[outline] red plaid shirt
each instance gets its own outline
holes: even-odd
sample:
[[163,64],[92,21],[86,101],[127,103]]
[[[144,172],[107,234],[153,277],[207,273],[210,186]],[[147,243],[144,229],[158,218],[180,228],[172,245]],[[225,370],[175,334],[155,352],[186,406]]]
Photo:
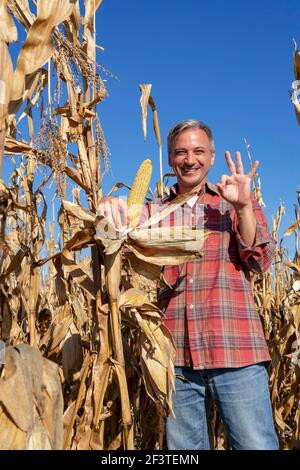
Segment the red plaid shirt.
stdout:
[[[203,246],[203,255],[196,260],[179,266],[165,266],[162,273],[170,287],[160,289],[158,298],[160,306],[165,314],[164,322],[173,336],[177,349],[175,366],[192,366],[196,369],[239,367],[270,360],[269,353],[258,312],[257,312],[250,284],[249,272],[262,272],[268,269],[271,263],[275,246],[262,211],[255,197],[251,195],[252,203],[257,222],[255,241],[251,247],[245,245],[240,237],[236,213],[232,206],[219,195],[215,186],[208,182],[193,207],[184,204],[185,223],[189,218],[191,224],[206,228],[210,233]],[[171,190],[171,195],[163,201],[167,203],[176,196],[176,184]],[[176,224],[176,211],[170,224]]]

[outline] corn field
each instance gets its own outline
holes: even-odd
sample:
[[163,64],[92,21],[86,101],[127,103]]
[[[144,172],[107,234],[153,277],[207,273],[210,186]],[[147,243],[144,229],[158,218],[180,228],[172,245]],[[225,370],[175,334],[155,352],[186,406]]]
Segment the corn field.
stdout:
[[[103,0],[86,0],[80,3],[74,0],[6,0],[0,0],[0,338],[5,345],[0,351],[0,449],[70,449],[74,450],[165,449],[165,418],[172,408],[172,394],[175,382],[174,367],[175,346],[169,332],[162,322],[156,299],[157,288],[165,282],[160,274],[162,265],[181,264],[195,258],[208,234],[185,227],[164,228],[164,238],[158,225],[161,220],[186,202],[189,195],[181,196],[140,225],[144,201],[153,197],[148,191],[153,163],[147,160],[142,163],[129,193],[128,204],[131,223],[125,230],[118,230],[96,212],[102,196],[102,181],[109,167],[109,154],[97,109],[107,95],[103,76],[111,74],[96,61],[96,16]],[[295,220],[280,239],[278,234],[284,208],[280,206],[273,220],[273,234],[278,246],[271,271],[252,277],[253,291],[271,353],[270,386],[276,428],[283,449],[300,449],[300,263],[298,244],[300,224],[299,207],[295,204]],[[161,156],[161,142],[157,113],[150,85],[140,85],[143,126],[146,138],[147,105],[151,106],[159,153],[160,178],[156,196],[160,197],[169,191],[164,183]],[[211,439],[214,449],[229,448],[228,441],[216,409],[212,406]],[[16,69],[12,64],[8,45],[16,41],[21,30],[26,32],[26,40],[18,52]],[[284,248],[284,238],[295,237],[295,252],[291,258]],[[13,163],[13,170],[6,184],[1,176],[7,158]],[[49,206],[49,187],[55,188],[55,198],[60,201],[60,209],[54,214],[54,200]],[[253,184],[257,197],[263,203],[258,175]],[[120,183],[109,192],[129,185]],[[1,366],[1,352],[6,356]]]

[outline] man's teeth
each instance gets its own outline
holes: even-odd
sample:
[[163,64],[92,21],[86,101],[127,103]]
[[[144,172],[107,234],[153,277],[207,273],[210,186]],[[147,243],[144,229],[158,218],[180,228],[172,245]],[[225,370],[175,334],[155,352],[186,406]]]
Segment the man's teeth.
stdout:
[[198,168],[186,169],[188,168],[183,168],[183,171],[188,172],[194,172],[198,170]]

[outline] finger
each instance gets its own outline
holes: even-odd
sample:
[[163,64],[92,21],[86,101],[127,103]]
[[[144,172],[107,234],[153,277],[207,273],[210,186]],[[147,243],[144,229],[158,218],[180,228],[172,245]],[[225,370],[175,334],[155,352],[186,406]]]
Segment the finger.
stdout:
[[113,211],[114,220],[117,228],[121,228],[128,225],[128,209],[127,204],[122,198],[118,198],[117,200],[116,198],[115,204],[116,204]]
[[221,196],[223,196],[225,192],[225,188],[222,184],[218,183],[217,182],[216,186]]
[[114,226],[118,229],[120,229],[122,225],[121,221],[120,210],[119,199],[115,200],[112,206],[112,213],[114,221]]
[[109,202],[105,201],[103,205],[103,214],[106,219],[110,224],[114,226],[114,220],[112,215],[112,211],[111,204]]
[[236,169],[233,161],[231,157],[231,155],[229,151],[226,151],[225,154],[226,161],[230,171],[231,171],[232,174],[236,174]]
[[236,163],[237,173],[240,174],[244,174],[244,170],[242,161],[241,154],[240,152],[236,152]]
[[257,159],[253,164],[248,174],[248,176],[252,179],[254,176],[257,169],[259,165],[259,161]]
[[110,202],[116,198],[114,197],[104,197],[100,199],[97,209],[98,215],[103,216],[105,216],[104,211],[109,212],[108,205],[108,204],[112,203]]
[[226,199],[227,193],[227,185],[224,185],[220,183],[217,183],[216,186],[219,192],[219,193],[222,198]]
[[115,228],[119,228],[118,213],[118,209],[117,202],[116,198],[114,198],[106,201],[105,206],[105,216],[109,223]]
[[97,208],[97,212],[99,216],[103,217],[105,216],[104,211],[105,213],[105,206],[106,202],[104,198],[102,198],[99,203]]
[[120,227],[121,228],[128,225],[127,220],[127,204],[122,198],[118,198],[117,203],[118,222],[118,223]]
[[104,211],[103,204],[101,203],[98,205],[97,212],[100,217],[103,217],[104,215]]
[[224,174],[223,174],[220,179],[220,182],[218,184],[222,186],[223,187],[224,187],[229,184],[234,184],[234,180],[233,180],[232,176],[231,176]]
[[121,222],[122,226],[127,226],[128,224],[128,208],[127,203],[124,199],[120,198],[119,201],[119,207]]
[[227,175],[222,175],[220,179],[220,185],[225,186],[226,184]]

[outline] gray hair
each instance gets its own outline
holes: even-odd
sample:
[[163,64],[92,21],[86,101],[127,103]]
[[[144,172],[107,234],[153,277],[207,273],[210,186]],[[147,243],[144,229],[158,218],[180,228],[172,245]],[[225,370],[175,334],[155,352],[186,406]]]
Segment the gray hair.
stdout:
[[215,152],[215,146],[212,131],[207,125],[200,121],[192,119],[187,119],[189,120],[184,120],[180,122],[174,127],[170,131],[167,138],[168,146],[168,154],[170,158],[172,152],[173,146],[175,139],[179,134],[188,129],[200,129],[204,131],[208,137],[210,142],[211,148],[211,152]]

